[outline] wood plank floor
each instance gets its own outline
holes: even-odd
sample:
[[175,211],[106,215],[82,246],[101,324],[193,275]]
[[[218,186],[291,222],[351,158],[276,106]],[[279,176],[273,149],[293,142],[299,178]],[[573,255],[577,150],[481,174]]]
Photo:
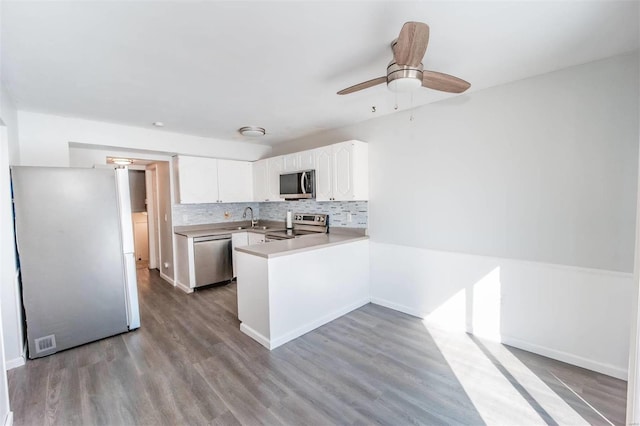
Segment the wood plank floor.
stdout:
[[370,304],[273,351],[267,350],[239,331],[235,284],[201,290],[189,296],[163,282],[156,271],[138,270],[142,329],[32,361],[9,372],[10,399],[16,425],[163,425],[220,425],[289,424],[293,425],[438,424],[624,424],[626,382],[505,346],[476,339],[467,335],[426,329],[419,319]]

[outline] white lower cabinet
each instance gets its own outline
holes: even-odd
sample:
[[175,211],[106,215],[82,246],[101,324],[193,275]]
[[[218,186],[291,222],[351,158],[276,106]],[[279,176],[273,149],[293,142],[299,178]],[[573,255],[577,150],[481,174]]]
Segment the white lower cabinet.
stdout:
[[248,245],[258,244],[265,243],[265,235],[251,232],[249,232],[248,235]]
[[248,238],[248,232],[237,232],[232,234],[232,257],[233,273],[233,277],[237,277],[236,260],[236,250],[235,252],[236,247],[241,247],[249,245]]

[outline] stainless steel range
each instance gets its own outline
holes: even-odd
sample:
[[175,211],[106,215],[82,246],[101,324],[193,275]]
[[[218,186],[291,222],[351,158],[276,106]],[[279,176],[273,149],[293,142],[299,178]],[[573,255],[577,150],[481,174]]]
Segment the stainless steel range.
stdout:
[[265,235],[265,242],[296,238],[308,235],[327,233],[329,228],[329,216],[325,214],[304,214],[296,213],[293,217],[293,229],[289,230],[278,231],[270,232]]

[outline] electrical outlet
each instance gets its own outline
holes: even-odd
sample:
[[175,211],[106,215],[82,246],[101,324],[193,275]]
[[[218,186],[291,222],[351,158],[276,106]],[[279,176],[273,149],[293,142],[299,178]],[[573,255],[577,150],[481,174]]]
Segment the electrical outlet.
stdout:
[[225,219],[229,219],[231,217],[231,213],[229,212],[224,212],[224,217]]

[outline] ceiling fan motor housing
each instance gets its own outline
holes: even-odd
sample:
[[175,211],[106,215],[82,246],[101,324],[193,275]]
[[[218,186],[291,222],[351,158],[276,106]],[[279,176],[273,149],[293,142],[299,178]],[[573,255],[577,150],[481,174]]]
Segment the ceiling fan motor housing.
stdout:
[[422,86],[423,72],[423,66],[421,64],[416,67],[396,64],[395,60],[390,62],[387,68],[387,85],[389,89],[395,92],[407,92],[412,91]]

